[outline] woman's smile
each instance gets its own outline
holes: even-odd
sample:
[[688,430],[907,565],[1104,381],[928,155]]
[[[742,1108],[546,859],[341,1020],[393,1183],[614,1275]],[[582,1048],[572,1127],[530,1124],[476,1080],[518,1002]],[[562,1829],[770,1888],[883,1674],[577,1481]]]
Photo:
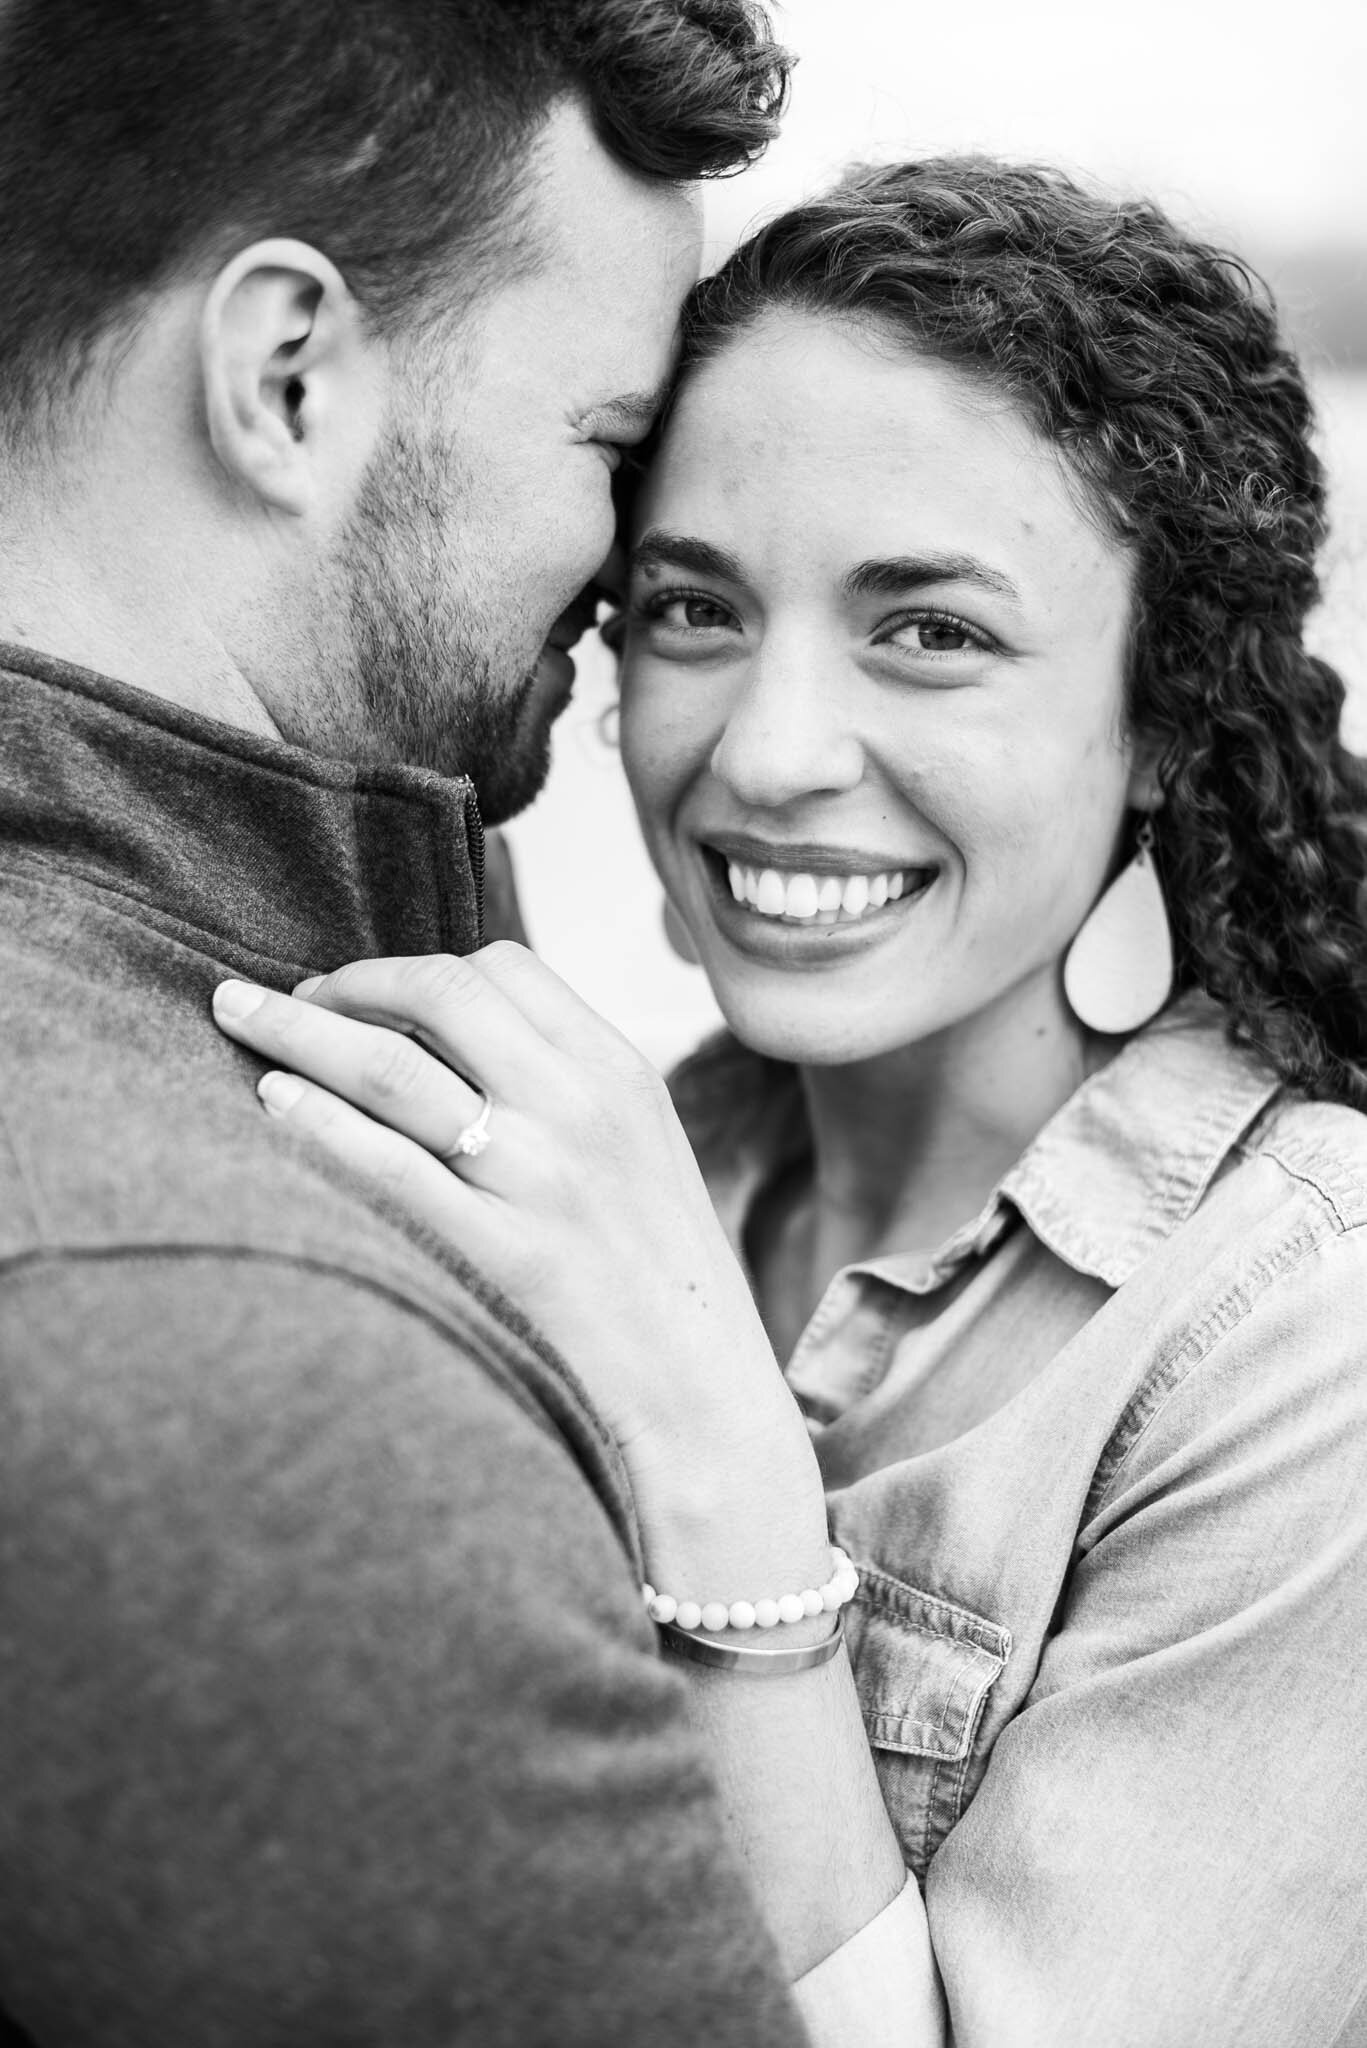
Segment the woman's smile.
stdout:
[[939,871],[937,863],[907,862],[833,848],[781,847],[733,833],[721,833],[697,845],[710,909],[720,934],[729,944],[764,959],[809,963],[841,958],[846,949],[879,942],[888,936],[895,921],[908,915],[933,884]]
[[786,874],[774,868],[755,869],[728,862],[728,880],[733,899],[764,918],[808,925],[832,926],[866,922],[885,906],[922,892],[934,877],[934,869],[887,869],[872,873],[857,872],[847,876],[802,872]]
[[801,314],[772,314],[689,377],[644,494],[632,572],[623,678],[622,749],[651,853],[734,1030],[755,1048],[801,1062],[883,1055],[1002,1008],[1063,1010],[1058,963],[1109,873],[1134,786],[1122,691],[1132,564],[1081,506],[1053,451],[1016,408],[945,365],[878,349],[859,334]]

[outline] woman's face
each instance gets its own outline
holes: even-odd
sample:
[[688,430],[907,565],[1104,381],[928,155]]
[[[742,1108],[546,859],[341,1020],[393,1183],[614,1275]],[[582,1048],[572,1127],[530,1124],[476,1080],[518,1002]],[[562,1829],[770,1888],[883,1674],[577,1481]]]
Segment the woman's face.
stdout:
[[1088,518],[1057,454],[1014,407],[962,373],[881,344],[847,322],[776,311],[689,376],[642,499],[631,580],[622,701],[623,755],[651,854],[735,1031],[758,1049],[812,1064],[866,1059],[990,1017],[1064,1015],[1059,963],[1113,865],[1134,771],[1121,703],[1132,572],[1128,555]]

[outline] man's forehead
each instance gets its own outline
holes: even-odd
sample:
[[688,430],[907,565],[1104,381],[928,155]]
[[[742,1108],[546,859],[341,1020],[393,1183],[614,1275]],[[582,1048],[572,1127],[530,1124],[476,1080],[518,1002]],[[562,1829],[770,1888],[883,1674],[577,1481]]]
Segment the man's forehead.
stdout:
[[606,290],[624,313],[667,298],[673,311],[701,274],[702,233],[685,188],[665,188],[625,194],[617,206],[605,209],[596,222],[586,215],[549,220],[541,235],[545,257],[542,273],[552,291],[589,300]]
[[696,277],[702,246],[701,197],[697,187],[646,176],[623,165],[602,142],[585,111],[573,99],[560,102],[549,116],[537,144],[534,181],[529,195],[534,228],[540,229],[544,253],[550,264],[571,266],[629,264],[659,271],[687,270],[689,283]]

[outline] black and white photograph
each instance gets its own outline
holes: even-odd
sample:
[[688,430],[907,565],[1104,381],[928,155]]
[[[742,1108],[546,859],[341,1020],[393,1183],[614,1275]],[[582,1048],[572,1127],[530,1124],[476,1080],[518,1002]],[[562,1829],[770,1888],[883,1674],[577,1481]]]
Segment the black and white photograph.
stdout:
[[1367,2048],[1367,14],[1341,0],[925,7],[871,0],[0,0],[0,2048]]

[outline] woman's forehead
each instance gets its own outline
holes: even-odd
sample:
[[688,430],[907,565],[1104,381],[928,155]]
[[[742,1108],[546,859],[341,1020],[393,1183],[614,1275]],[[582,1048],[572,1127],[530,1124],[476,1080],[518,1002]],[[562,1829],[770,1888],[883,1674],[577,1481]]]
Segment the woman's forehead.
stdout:
[[936,464],[951,469],[994,452],[999,463],[1036,462],[1042,473],[1056,470],[1058,455],[1022,409],[976,374],[890,343],[855,320],[778,308],[732,336],[715,354],[686,370],[662,438],[660,472],[666,478],[711,474],[720,488],[733,489],[737,478],[808,464],[921,476]]
[[1067,564],[1088,575],[1112,558],[1128,566],[1128,554],[1098,528],[1062,455],[1018,406],[973,374],[877,340],[854,321],[786,312],[767,315],[686,375],[639,507],[638,536],[651,527],[686,535],[753,565],[819,561],[844,580],[859,563],[921,551],[981,560],[1004,579],[1029,583]]

